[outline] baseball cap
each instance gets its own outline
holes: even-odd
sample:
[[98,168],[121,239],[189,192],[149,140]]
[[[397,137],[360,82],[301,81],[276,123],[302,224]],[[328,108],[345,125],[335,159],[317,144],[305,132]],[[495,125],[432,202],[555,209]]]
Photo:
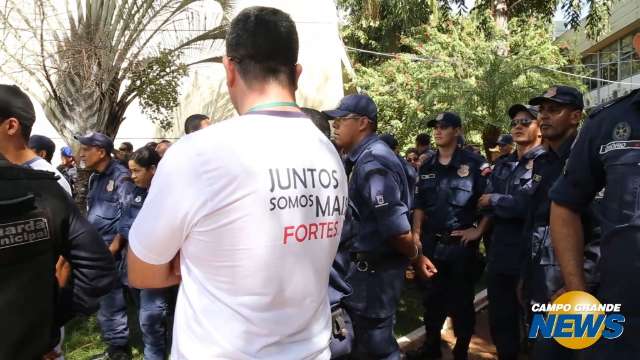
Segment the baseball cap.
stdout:
[[37,151],[45,150],[51,157],[55,153],[55,143],[49,138],[45,136],[41,135],[32,135],[28,142],[28,147]]
[[521,104],[513,104],[508,110],[508,114],[511,119],[513,119],[518,112],[526,112],[530,114],[534,119],[538,117],[539,110],[538,106],[527,105]]
[[62,147],[60,153],[61,151],[61,155],[67,157],[73,157],[73,152],[71,148],[72,147],[64,146],[66,147]]
[[82,144],[88,146],[92,146],[99,147],[105,149],[110,154],[113,150],[113,141],[107,136],[101,133],[97,132],[91,132],[83,136],[77,135],[73,136],[77,140]]
[[26,93],[22,91],[19,87],[14,85],[0,84],[0,116],[5,117],[15,117],[22,125],[32,127],[35,121],[35,112],[33,104]]
[[332,119],[341,117],[345,117],[351,114],[355,114],[367,117],[371,122],[377,123],[377,108],[375,103],[369,96],[361,94],[354,95],[345,96],[335,110],[324,111],[322,112]]
[[461,127],[462,122],[460,117],[456,114],[452,112],[442,112],[437,115],[435,119],[430,120],[426,125],[431,128],[436,127],[437,124],[441,124],[448,127],[452,127],[457,128]]
[[545,101],[550,101],[562,104],[570,105],[580,109],[584,108],[583,96],[581,92],[577,89],[572,87],[560,85],[556,85],[549,88],[543,95],[536,97],[532,98],[529,102],[530,105],[539,105]]
[[513,137],[509,134],[503,134],[498,138],[497,143],[499,145],[509,145],[513,144]]

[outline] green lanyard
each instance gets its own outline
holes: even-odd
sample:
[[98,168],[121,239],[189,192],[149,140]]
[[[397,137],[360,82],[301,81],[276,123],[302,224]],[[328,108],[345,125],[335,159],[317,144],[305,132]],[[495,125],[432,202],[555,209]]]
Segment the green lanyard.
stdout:
[[276,107],[298,107],[297,103],[295,102],[267,102],[269,103],[265,103],[259,104],[249,109],[247,112],[251,112],[264,109]]

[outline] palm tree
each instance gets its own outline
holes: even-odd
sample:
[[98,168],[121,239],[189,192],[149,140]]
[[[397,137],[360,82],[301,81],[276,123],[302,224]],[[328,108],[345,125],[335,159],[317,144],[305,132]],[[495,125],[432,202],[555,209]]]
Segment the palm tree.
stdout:
[[[177,90],[180,78],[186,74],[186,66],[195,63],[220,61],[220,57],[214,56],[226,34],[232,1],[183,0],[5,0],[5,6],[0,9],[0,32],[3,36],[0,45],[0,74],[10,78],[43,104],[46,115],[56,130],[71,144],[74,134],[90,131],[98,131],[114,137],[124,119],[127,108],[136,99],[152,113],[172,110],[177,104]],[[213,11],[217,5],[220,11]]]

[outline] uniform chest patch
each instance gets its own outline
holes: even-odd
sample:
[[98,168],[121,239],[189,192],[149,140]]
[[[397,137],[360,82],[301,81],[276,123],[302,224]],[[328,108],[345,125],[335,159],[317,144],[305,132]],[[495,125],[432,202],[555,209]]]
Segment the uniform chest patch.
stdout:
[[109,181],[106,187],[106,191],[109,192],[113,192],[114,188],[115,188],[115,184],[114,180],[109,180]]
[[469,175],[469,166],[465,164],[462,165],[461,164],[457,171],[458,176],[463,177],[465,177]]
[[434,179],[436,178],[436,174],[427,174],[425,175],[421,175],[420,178],[423,179]]
[[602,155],[607,153],[611,151],[622,150],[636,150],[640,149],[640,140],[632,140],[630,141],[614,141],[600,147],[599,153]]
[[542,176],[538,174],[533,175],[533,178],[532,178],[534,182],[540,182],[542,180]]
[[631,135],[631,127],[628,122],[620,122],[615,125],[613,130],[612,133],[612,139],[615,141],[625,141],[629,139]]
[[27,220],[14,222],[10,223],[0,224],[0,249],[23,245],[45,240],[50,239],[50,234],[47,220],[44,218],[35,218]]

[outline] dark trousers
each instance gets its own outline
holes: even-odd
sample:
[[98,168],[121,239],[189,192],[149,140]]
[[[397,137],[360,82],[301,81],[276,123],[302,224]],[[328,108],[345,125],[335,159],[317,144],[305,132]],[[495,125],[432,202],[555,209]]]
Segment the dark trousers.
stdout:
[[[546,338],[539,336],[535,341],[532,348],[531,357],[532,360],[576,360],[580,359],[579,355],[579,351],[567,348],[561,345],[553,338]],[[601,358],[605,360],[610,358]]]
[[519,351],[519,345],[521,340],[520,331],[520,321],[522,312],[517,297],[517,293],[518,275],[504,274],[496,273],[489,271],[487,274],[488,296],[489,304],[488,308],[489,312],[489,321],[491,336],[496,347],[499,360],[508,360],[517,359]]
[[440,354],[441,330],[447,316],[451,317],[457,342],[454,348],[454,359],[467,359],[467,354],[470,341],[474,331],[475,323],[475,312],[473,303],[474,297],[474,282],[472,274],[472,252],[468,249],[461,249],[452,258],[445,260],[434,259],[434,264],[439,272],[431,279],[422,282],[424,291],[423,304],[425,308],[424,321],[426,332],[424,351],[427,356],[436,356]]
[[351,358],[355,359],[380,360],[398,360],[402,357],[399,348],[393,332],[394,322],[394,316],[383,318],[371,318],[362,316],[354,313],[350,313],[355,335],[354,348]]

